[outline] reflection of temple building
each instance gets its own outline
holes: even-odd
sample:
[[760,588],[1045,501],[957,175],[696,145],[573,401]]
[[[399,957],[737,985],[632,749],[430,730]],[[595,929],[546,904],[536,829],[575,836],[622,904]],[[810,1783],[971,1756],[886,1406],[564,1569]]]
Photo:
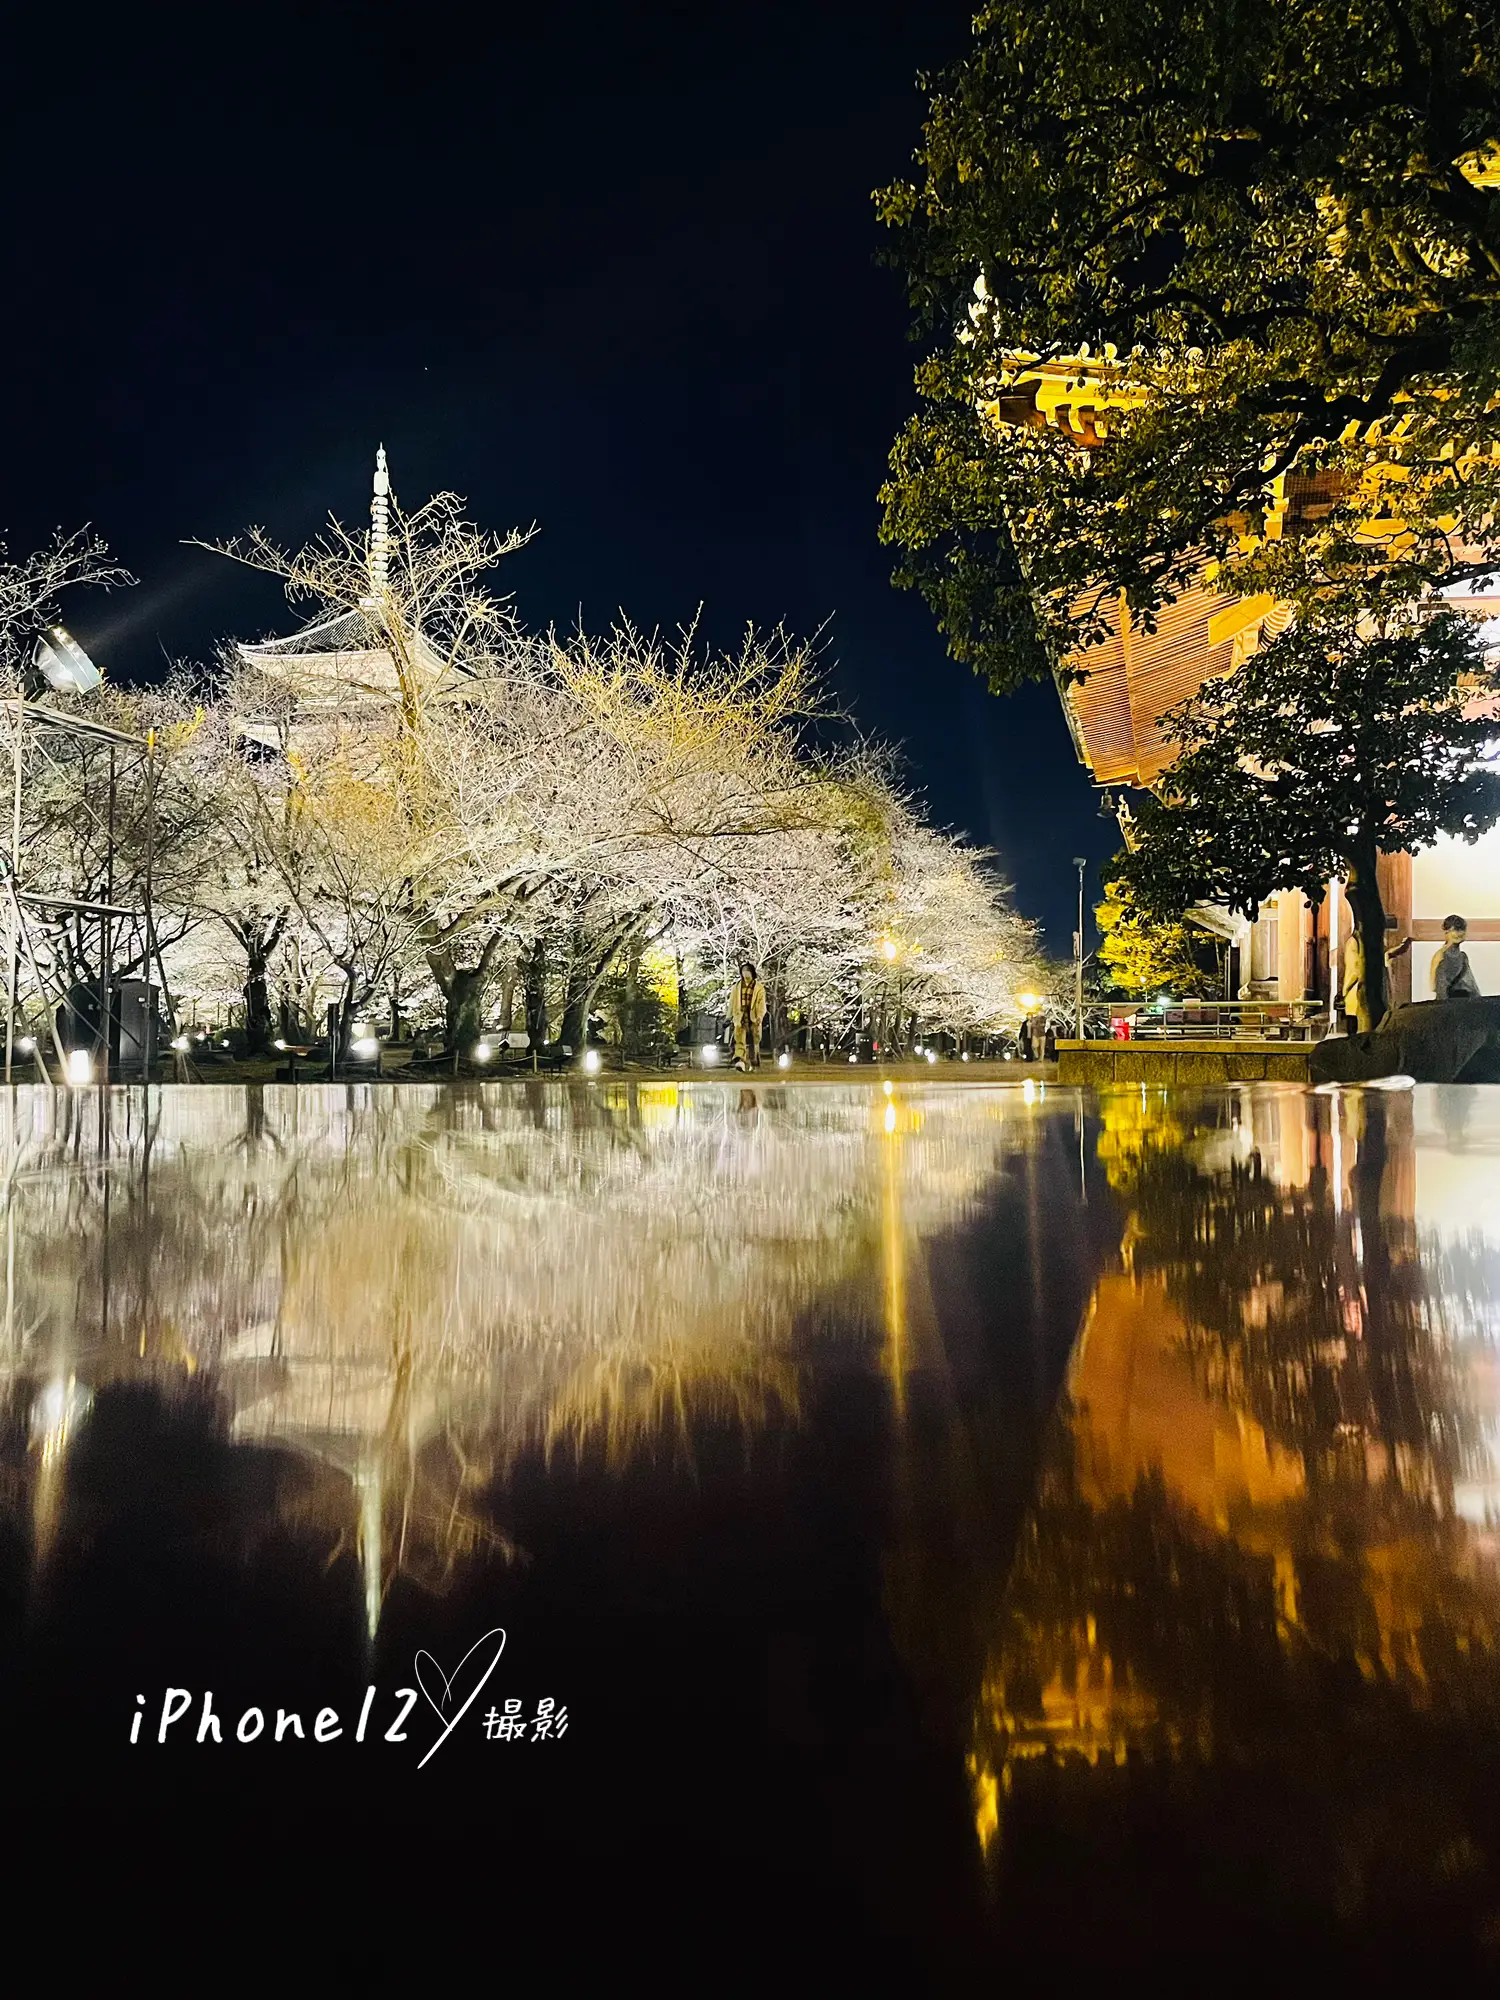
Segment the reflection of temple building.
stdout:
[[997,1838],[1006,1788],[1037,1760],[1264,1757],[1267,1703],[1288,1735],[1321,1670],[1336,1662],[1426,1714],[1500,1703],[1500,1103],[1457,1088],[1376,1103],[1374,1093],[1319,1099],[1294,1091],[1246,1091],[1208,1108],[1130,1100],[1140,1122],[1174,1121],[1157,1153],[1131,1123],[1106,1134],[1114,1182],[1129,1201],[1120,1272],[1100,1281],[1082,1327],[1048,1461],[1012,1574],[989,1663],[971,1766],[980,1838]]

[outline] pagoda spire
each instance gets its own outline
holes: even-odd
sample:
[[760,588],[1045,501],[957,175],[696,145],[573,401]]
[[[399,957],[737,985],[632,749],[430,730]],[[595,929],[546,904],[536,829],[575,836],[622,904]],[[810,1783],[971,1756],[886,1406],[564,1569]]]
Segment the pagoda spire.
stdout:
[[389,502],[390,484],[385,450],[382,443],[377,450],[371,505],[371,529],[369,547],[369,571],[372,593],[378,599],[385,594],[388,578],[389,536]]

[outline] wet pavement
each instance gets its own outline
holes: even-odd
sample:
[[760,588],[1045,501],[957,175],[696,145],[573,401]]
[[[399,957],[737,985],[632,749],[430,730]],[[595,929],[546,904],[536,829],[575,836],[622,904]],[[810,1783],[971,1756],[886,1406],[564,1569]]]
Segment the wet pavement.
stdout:
[[0,1464],[0,1772],[20,1855],[13,1893],[87,1857],[90,1909],[127,1931],[148,1898],[217,1941],[234,1905],[336,1951],[484,1952],[498,1977],[538,1951],[714,1992],[749,1972],[944,1991],[974,1973],[1114,1971],[1184,1962],[1206,1977],[1495,1973],[1500,1942],[1500,1089],[1069,1091],[1033,1079],[998,1085],[548,1082],[464,1086],[192,1087],[0,1095],[0,1166],[7,1188]]

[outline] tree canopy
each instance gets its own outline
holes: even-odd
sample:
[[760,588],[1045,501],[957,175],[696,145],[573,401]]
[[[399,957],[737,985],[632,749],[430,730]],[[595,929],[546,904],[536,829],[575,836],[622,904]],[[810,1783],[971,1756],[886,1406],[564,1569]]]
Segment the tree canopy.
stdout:
[[[883,535],[903,551],[897,581],[925,593],[954,652],[1004,691],[1099,634],[1103,603],[1117,589],[1145,619],[1208,563],[1228,564],[1227,582],[1296,602],[1354,582],[1366,602],[1411,600],[1433,581],[1487,564],[1500,479],[1500,12],[1490,0],[996,0],[978,11],[971,54],[934,82],[915,176],[878,194],[930,353],[917,370],[920,407],[895,444]],[[1100,390],[1085,425],[1048,425],[1018,378],[1017,356],[1078,365]]]
[[1384,915],[1377,878],[1378,855],[1429,846],[1441,833],[1473,841],[1500,818],[1500,774],[1478,763],[1494,733],[1500,670],[1486,664],[1480,630],[1470,616],[1440,611],[1391,621],[1373,634],[1352,615],[1290,628],[1255,655],[1254,669],[1215,680],[1167,719],[1185,749],[1136,816],[1133,849],[1117,863],[1121,879],[1146,912],[1170,920],[1197,899],[1222,903],[1254,917],[1260,903],[1277,889],[1298,889],[1316,904],[1331,876],[1345,878],[1363,945],[1371,1015],[1383,1012]]
[[1202,988],[1211,977],[1196,953],[1204,948],[1185,923],[1152,916],[1140,906],[1130,885],[1121,879],[1105,882],[1105,900],[1096,906],[1095,915],[1101,938],[1097,953],[1113,984],[1125,994],[1137,997],[1165,992],[1190,994]]

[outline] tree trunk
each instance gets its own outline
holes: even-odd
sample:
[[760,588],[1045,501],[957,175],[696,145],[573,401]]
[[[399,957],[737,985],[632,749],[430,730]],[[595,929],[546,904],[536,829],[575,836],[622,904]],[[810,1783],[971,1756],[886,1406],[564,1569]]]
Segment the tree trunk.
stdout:
[[548,1020],[546,985],[547,981],[547,958],[545,942],[538,938],[527,954],[524,962],[523,985],[526,1026],[533,1051],[542,1047],[547,1043]]
[[489,938],[476,964],[468,967],[456,966],[447,948],[430,950],[426,956],[445,1002],[444,1052],[457,1058],[462,1053],[471,1052],[483,1038],[485,1003],[492,965],[500,940],[498,933]]
[[561,1042],[581,1054],[586,1042],[587,1019],[599,985],[618,947],[618,936],[612,938],[600,956],[596,943],[592,949],[582,938],[575,938],[573,956],[566,987],[562,1020],[559,1033]]
[[[1387,1010],[1386,947],[1385,915],[1378,882],[1377,852],[1373,844],[1365,843],[1346,859],[1346,888],[1353,921],[1362,946],[1364,975],[1359,994],[1358,1028],[1365,1033],[1377,1026]],[[1336,978],[1342,982],[1342,965],[1336,968]]]
[[247,948],[247,976],[244,986],[246,1048],[249,1055],[265,1055],[272,1049],[274,1021],[268,978],[268,953],[258,944]]
[[485,994],[487,982],[485,973],[478,967],[455,969],[444,992],[445,1008],[445,1049],[451,1053],[471,1051],[482,1038]]

